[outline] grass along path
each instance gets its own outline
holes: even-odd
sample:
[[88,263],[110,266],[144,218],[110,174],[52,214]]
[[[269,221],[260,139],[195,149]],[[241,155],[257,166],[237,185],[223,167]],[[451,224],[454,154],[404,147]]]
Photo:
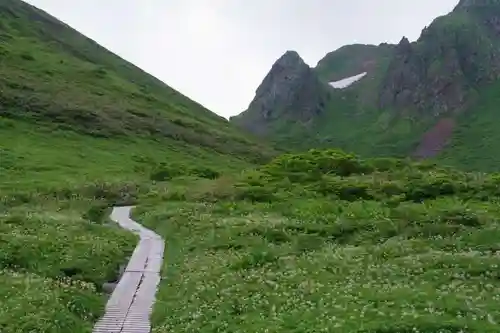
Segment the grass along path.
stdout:
[[[121,141],[85,136],[69,131],[34,128],[20,122],[13,122],[0,117],[0,259],[0,272],[2,283],[0,289],[0,332],[7,333],[27,332],[76,333],[89,333],[102,315],[108,298],[101,288],[104,283],[116,280],[120,267],[132,253],[137,242],[133,234],[107,220],[110,205],[136,202],[140,196],[162,196],[164,191],[150,179],[157,174],[163,179],[179,175],[168,173],[172,170],[179,170],[189,175],[214,170],[222,172],[232,168],[239,169],[250,167],[248,163],[234,156],[224,155],[202,148],[171,141],[157,142],[142,138],[129,138]],[[40,309],[37,313],[29,309]]]
[[[492,249],[498,246],[500,229],[493,216],[498,213],[490,212],[486,229],[460,232],[456,237],[439,235],[439,226],[428,226],[428,236],[410,237],[400,234],[383,241],[378,238],[377,224],[389,223],[386,209],[374,203],[332,203],[326,200],[321,203],[310,201],[303,203],[296,201],[280,205],[233,204],[168,203],[155,207],[145,207],[140,218],[166,237],[167,248],[162,280],[153,317],[153,332],[272,332],[405,333],[409,332],[432,333],[497,333],[500,322],[498,270],[500,258]],[[346,225],[336,238],[334,228],[348,219],[361,225],[357,231]],[[472,214],[481,213],[483,208],[468,206]],[[338,210],[345,210],[338,217]],[[299,209],[311,215],[306,216]]]
[[[141,204],[135,214],[144,224],[165,238],[166,250],[162,279],[152,319],[153,332],[251,332],[298,333],[315,332],[362,333],[497,333],[500,322],[500,255],[500,214],[498,177],[494,175],[468,174],[436,166],[393,160],[363,160],[334,152],[315,152],[282,157],[254,172],[248,172],[231,181],[222,178],[197,187],[173,190],[162,198],[157,197]],[[203,185],[206,190],[205,196],[200,194]]]
[[25,332],[88,333],[92,331],[93,325],[101,315],[107,298],[101,287],[105,282],[116,280],[119,265],[132,253],[136,240],[134,235],[95,215],[97,201],[80,197],[69,200],[36,197],[34,192],[31,200],[27,203],[12,205],[0,200],[0,297],[0,331],[7,333]]

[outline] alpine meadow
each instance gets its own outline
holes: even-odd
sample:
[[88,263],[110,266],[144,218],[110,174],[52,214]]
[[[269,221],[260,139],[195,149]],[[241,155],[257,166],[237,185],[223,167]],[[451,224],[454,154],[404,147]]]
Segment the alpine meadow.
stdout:
[[247,111],[227,121],[47,13],[20,0],[0,0],[0,333],[91,333],[105,311],[110,295],[109,284],[117,284],[140,238],[109,219],[112,207],[133,205],[132,219],[164,238],[165,245],[161,276],[151,319],[151,332],[360,333],[498,333],[500,325],[500,163],[497,113],[500,78],[500,2],[462,0],[450,14],[435,19],[414,43],[403,37],[399,44],[347,45],[326,55],[313,69],[294,51],[286,51],[264,79]]

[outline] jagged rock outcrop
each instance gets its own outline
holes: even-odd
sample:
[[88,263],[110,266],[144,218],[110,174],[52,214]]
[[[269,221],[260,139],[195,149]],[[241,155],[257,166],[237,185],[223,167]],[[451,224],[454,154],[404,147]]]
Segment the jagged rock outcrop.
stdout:
[[468,8],[464,2],[453,14],[436,19],[432,25],[423,31],[421,36],[417,42],[411,43],[404,37],[398,45],[379,92],[379,105],[381,109],[414,110],[431,113],[435,116],[451,112],[459,112],[466,106],[471,91],[483,84],[497,79],[500,74],[500,50],[488,34],[488,29],[480,21],[474,19],[463,11]]
[[496,0],[461,0],[459,4],[455,8],[454,12],[466,12],[474,16],[480,22],[487,27],[494,36],[498,37],[500,34],[500,1]]
[[436,115],[460,108],[463,104],[467,88],[467,83],[464,79],[458,54],[454,48],[440,48],[440,57],[432,57],[433,50],[426,51],[411,44],[408,39],[403,38],[396,48],[395,54],[380,88],[379,97],[379,105],[381,109],[391,109],[404,110],[409,109],[426,110]]
[[289,118],[306,124],[311,119],[323,112],[325,105],[328,100],[329,88],[323,83],[319,79],[316,74],[302,59],[296,51],[288,51],[275,62],[270,71],[256,91],[255,97],[250,104],[247,110],[238,116],[231,118],[233,122],[254,133],[258,134],[265,135],[268,129],[268,125],[273,119],[282,118]]
[[476,8],[485,7],[490,9],[495,7],[496,5],[500,5],[500,2],[497,0],[460,0],[458,4],[455,8],[455,10],[460,9]]

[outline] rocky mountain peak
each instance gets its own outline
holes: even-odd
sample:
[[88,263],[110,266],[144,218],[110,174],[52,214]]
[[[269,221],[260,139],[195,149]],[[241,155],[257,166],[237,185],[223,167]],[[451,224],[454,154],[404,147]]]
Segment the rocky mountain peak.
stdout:
[[463,9],[475,7],[487,7],[500,6],[500,1],[498,0],[460,0],[459,4],[456,7],[456,9]]
[[407,37],[403,37],[397,45],[396,50],[401,51],[406,51],[410,49],[411,49],[411,44],[408,38]]
[[305,122],[322,112],[327,98],[328,92],[330,88],[320,81],[316,74],[303,60],[296,51],[286,51],[273,65],[270,71],[266,76],[256,91],[255,96],[248,109],[237,117],[231,119],[256,134],[265,134],[266,129],[264,124],[268,123],[270,119],[285,118],[293,119],[298,121]]
[[466,12],[457,11],[437,19],[427,28],[423,32],[418,41],[412,44],[404,37],[397,46],[395,54],[389,66],[379,94],[380,108],[419,110],[436,115],[459,112],[463,109],[471,91],[486,83],[496,80],[500,74],[500,53],[493,38],[500,33],[500,11],[496,7],[486,8],[490,3],[496,4],[496,1],[464,0],[459,3],[460,8],[468,8]]
[[256,95],[259,96],[266,93],[266,91],[262,89],[281,85],[285,81],[292,82],[297,80],[311,70],[309,66],[304,61],[296,51],[286,51],[273,65],[270,71],[263,81],[261,85],[256,91]]
[[408,39],[407,37],[403,37],[397,45],[396,44],[394,56],[397,57],[407,57],[411,55],[412,51],[412,45]]
[[398,44],[399,47],[404,47],[411,44],[409,40],[406,36],[405,36],[404,35]]
[[286,67],[293,67],[293,66],[305,64],[303,60],[297,52],[292,50],[287,50],[275,63],[275,65]]
[[500,36],[500,0],[461,0],[459,4],[455,7],[455,12],[461,12],[471,14],[478,22],[482,24],[492,33],[497,37]]

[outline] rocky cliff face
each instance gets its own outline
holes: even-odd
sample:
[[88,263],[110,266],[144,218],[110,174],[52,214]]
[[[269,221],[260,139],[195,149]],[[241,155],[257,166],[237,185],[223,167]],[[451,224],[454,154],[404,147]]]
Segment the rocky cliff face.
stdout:
[[471,9],[485,8],[489,9],[494,8],[494,7],[499,5],[500,3],[498,0],[460,0],[458,4],[455,8],[455,10],[464,9],[468,9],[473,8]]
[[[500,74],[500,50],[490,36],[486,27],[466,13],[464,7],[458,7],[454,13],[438,19],[428,28],[423,31],[421,36],[416,43],[411,43],[404,37],[398,45],[380,90],[380,108],[403,109],[409,109],[429,112],[436,116],[451,112],[458,112],[467,106],[471,91],[487,83],[498,79]],[[471,7],[466,7],[468,12]]]
[[395,45],[387,44],[374,45],[356,44],[351,45],[347,45],[325,55],[318,63],[315,69],[321,79],[327,82],[335,81],[362,73],[366,73],[370,76],[378,71],[378,68],[385,63],[392,54]]
[[454,10],[455,13],[460,12],[464,13],[468,13],[489,29],[491,33],[495,36],[500,36],[500,2],[497,0],[461,0]]
[[320,81],[314,72],[302,59],[297,52],[291,51],[287,51],[284,55],[279,58],[272,67],[270,71],[256,91],[255,97],[248,107],[248,110],[238,116],[230,119],[237,124],[254,133],[265,135],[268,130],[268,124],[274,120],[287,118],[295,120],[302,123],[306,123],[311,119],[322,113],[328,98],[328,87]]
[[411,45],[407,39],[403,39],[399,44],[379,91],[379,107],[382,109],[413,110],[432,112],[436,115],[460,109],[464,103],[468,88],[468,84],[461,69],[459,57],[455,49],[442,50],[438,60],[431,60],[425,53]]

